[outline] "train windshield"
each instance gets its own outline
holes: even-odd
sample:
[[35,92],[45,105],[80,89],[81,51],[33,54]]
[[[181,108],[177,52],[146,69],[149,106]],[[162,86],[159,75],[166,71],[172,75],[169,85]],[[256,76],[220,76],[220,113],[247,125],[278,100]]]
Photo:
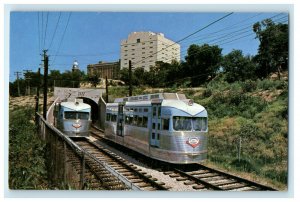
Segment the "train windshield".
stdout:
[[65,119],[79,119],[88,120],[89,118],[89,113],[87,112],[65,112]]
[[173,129],[177,131],[206,131],[207,129],[207,118],[205,117],[190,117],[174,116],[173,119]]

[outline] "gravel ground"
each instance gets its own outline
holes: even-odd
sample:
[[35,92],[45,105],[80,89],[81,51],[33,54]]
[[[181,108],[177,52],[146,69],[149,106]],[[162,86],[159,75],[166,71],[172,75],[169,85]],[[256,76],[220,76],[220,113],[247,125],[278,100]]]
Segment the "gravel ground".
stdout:
[[184,185],[184,181],[178,181],[174,178],[172,178],[168,175],[165,175],[164,173],[151,168],[148,166],[142,163],[120,151],[98,140],[93,137],[89,137],[90,140],[93,141],[102,146],[104,146],[108,149],[114,153],[118,155],[129,162],[135,165],[143,171],[155,178],[156,178],[160,181],[165,183],[165,186],[172,187],[172,188],[168,190],[172,191],[197,191],[191,187],[194,185]]

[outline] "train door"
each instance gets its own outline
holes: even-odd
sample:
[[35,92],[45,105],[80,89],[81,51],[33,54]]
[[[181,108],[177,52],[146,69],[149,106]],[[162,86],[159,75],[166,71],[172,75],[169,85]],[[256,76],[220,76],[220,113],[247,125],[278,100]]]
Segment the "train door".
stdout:
[[152,121],[150,139],[150,145],[154,147],[159,147],[160,145],[160,139],[161,121],[161,104],[152,104]]
[[117,124],[117,133],[115,133],[119,136],[124,136],[124,116],[123,112],[124,104],[119,103],[121,104],[118,105],[118,109]]

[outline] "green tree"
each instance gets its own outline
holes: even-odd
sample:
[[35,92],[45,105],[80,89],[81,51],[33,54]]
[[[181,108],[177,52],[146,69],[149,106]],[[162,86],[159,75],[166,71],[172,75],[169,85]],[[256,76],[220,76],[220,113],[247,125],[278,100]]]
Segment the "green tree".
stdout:
[[247,80],[248,79],[253,79],[255,76],[255,65],[252,61],[250,56],[248,56],[244,57],[241,50],[234,50],[231,52],[223,57],[222,64],[221,62],[225,75],[225,80],[228,82],[233,82],[238,80],[243,81]]
[[95,74],[89,77],[89,81],[92,85],[93,86],[96,88],[98,84],[99,84],[101,80],[99,79],[98,75]]
[[216,76],[216,73],[220,66],[220,64],[222,57],[222,49],[217,46],[211,46],[207,44],[205,44],[201,46],[193,44],[188,48],[187,55],[185,58],[187,67],[185,70],[185,75],[187,75],[191,77],[191,83],[193,86],[197,86]]
[[273,72],[277,72],[280,80],[280,70],[288,68],[288,25],[279,23],[280,24],[276,24],[270,19],[265,19],[264,21],[258,22],[253,25],[253,30],[256,34],[256,38],[258,38],[260,42],[258,53],[255,57],[255,60],[258,64],[257,75],[263,78],[266,77]]

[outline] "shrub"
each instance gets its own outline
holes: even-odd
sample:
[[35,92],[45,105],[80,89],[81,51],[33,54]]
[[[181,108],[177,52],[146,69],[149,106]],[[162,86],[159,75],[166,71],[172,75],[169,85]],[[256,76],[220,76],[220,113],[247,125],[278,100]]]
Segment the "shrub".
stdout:
[[247,92],[251,92],[255,90],[256,90],[257,86],[257,83],[255,81],[251,80],[247,80],[247,81],[241,83],[242,90],[245,94]]
[[10,111],[9,136],[9,185],[10,189],[47,189],[46,169],[44,156],[45,152],[45,144],[37,137],[35,125],[29,121],[33,119],[34,110],[31,108],[24,108],[26,109],[21,109]]

